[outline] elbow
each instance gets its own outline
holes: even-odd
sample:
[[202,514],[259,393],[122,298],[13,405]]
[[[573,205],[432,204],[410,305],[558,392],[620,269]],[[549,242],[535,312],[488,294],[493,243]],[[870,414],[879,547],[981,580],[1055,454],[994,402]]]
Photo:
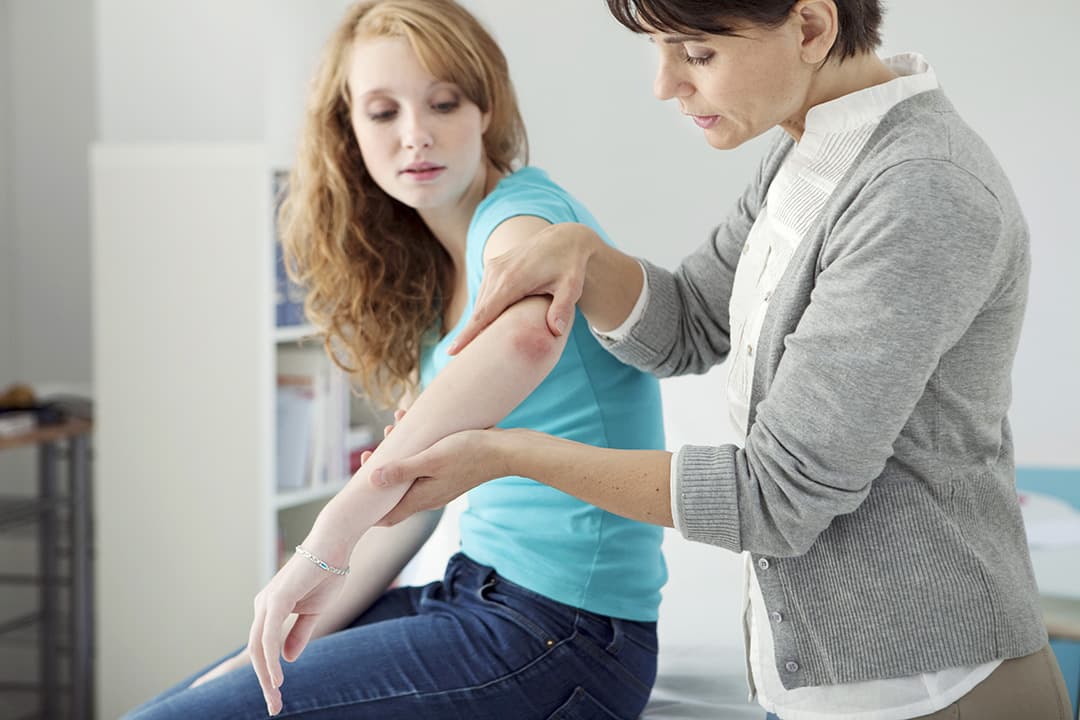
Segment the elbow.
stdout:
[[524,322],[516,325],[509,337],[509,346],[512,357],[519,364],[532,367],[542,367],[550,369],[557,361],[564,344],[561,338],[554,336],[548,329],[544,323]]
[[543,369],[545,373],[555,366],[563,350],[573,322],[561,336],[554,335],[548,327],[546,318],[549,302],[547,298],[532,297],[522,300],[507,312],[507,317],[510,322],[507,344],[512,359],[523,366]]

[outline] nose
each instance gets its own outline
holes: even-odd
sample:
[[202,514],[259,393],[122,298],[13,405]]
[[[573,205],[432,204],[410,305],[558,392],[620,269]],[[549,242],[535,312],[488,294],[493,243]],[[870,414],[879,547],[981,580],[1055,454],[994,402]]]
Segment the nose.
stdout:
[[405,121],[402,130],[402,143],[405,148],[411,150],[422,149],[431,147],[434,139],[422,113],[414,112],[405,113]]
[[693,86],[682,78],[678,70],[673,68],[670,60],[661,57],[659,61],[653,88],[654,95],[661,100],[666,100],[674,98],[683,98],[693,94],[694,90]]

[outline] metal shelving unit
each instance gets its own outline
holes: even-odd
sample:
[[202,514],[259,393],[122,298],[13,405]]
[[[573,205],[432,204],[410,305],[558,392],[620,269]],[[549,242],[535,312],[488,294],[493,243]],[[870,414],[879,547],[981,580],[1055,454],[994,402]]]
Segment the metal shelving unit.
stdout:
[[[0,495],[0,536],[37,535],[38,557],[36,572],[0,572],[0,586],[37,587],[39,606],[32,611],[0,619],[0,647],[37,650],[37,679],[32,682],[0,676],[0,695],[31,694],[37,697],[36,718],[86,720],[93,717],[92,576],[92,549],[89,436],[92,424],[84,420],[71,420],[60,425],[48,426],[14,438],[0,438],[0,450],[33,446],[38,448],[38,495],[31,497]],[[67,483],[61,483],[60,463],[65,462]]]

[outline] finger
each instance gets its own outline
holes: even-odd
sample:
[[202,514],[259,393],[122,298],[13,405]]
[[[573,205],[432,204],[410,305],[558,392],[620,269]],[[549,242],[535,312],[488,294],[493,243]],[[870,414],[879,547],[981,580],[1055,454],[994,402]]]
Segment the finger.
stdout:
[[368,460],[372,456],[373,452],[371,451],[365,451],[361,453],[360,461],[360,465],[363,466]]
[[568,331],[573,323],[573,316],[577,309],[578,300],[581,299],[581,288],[577,287],[571,283],[564,283],[555,288],[555,293],[548,308],[548,326],[555,336],[562,335]]
[[480,295],[470,317],[448,349],[448,354],[456,355],[474,339],[506,308],[507,304],[499,305],[497,299]]
[[418,511],[411,502],[412,492],[410,491],[403,497],[401,501],[376,523],[377,526],[386,527],[392,527],[410,517]]
[[402,409],[397,409],[394,414],[395,423],[399,422],[405,417],[406,411]]
[[269,714],[273,715],[272,694],[274,690],[271,686],[262,645],[263,629],[265,623],[266,611],[260,597],[256,597],[255,617],[249,634],[248,653],[262,690]]
[[384,438],[389,436],[389,435],[392,431],[394,427],[394,425],[388,425],[384,426]]
[[316,627],[318,615],[299,615],[291,630],[285,640],[283,654],[284,658],[289,662],[294,662],[301,654],[306,647]]
[[376,525],[390,527],[399,523],[420,511],[440,507],[444,504],[433,501],[432,483],[425,482],[430,478],[418,478],[394,508],[389,511]]
[[263,628],[263,650],[265,655],[269,677],[274,690],[279,689],[283,681],[283,674],[281,666],[281,657],[282,629],[289,612],[280,601],[272,599],[267,605],[266,619]]
[[371,483],[377,487],[384,488],[410,483],[418,477],[414,468],[423,462],[424,452],[409,458],[390,462],[374,470],[370,479]]

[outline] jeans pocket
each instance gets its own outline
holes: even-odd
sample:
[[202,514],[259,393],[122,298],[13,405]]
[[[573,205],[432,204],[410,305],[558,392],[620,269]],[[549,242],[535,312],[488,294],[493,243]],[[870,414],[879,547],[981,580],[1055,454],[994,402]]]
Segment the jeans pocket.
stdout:
[[529,599],[501,591],[499,586],[503,581],[496,575],[494,575],[479,588],[477,593],[481,606],[484,610],[509,622],[531,635],[547,647],[551,647],[566,638],[560,634],[545,630],[540,623],[529,617],[519,606],[528,606]]
[[577,687],[567,701],[549,716],[548,720],[623,720],[617,715],[608,709],[581,687]]

